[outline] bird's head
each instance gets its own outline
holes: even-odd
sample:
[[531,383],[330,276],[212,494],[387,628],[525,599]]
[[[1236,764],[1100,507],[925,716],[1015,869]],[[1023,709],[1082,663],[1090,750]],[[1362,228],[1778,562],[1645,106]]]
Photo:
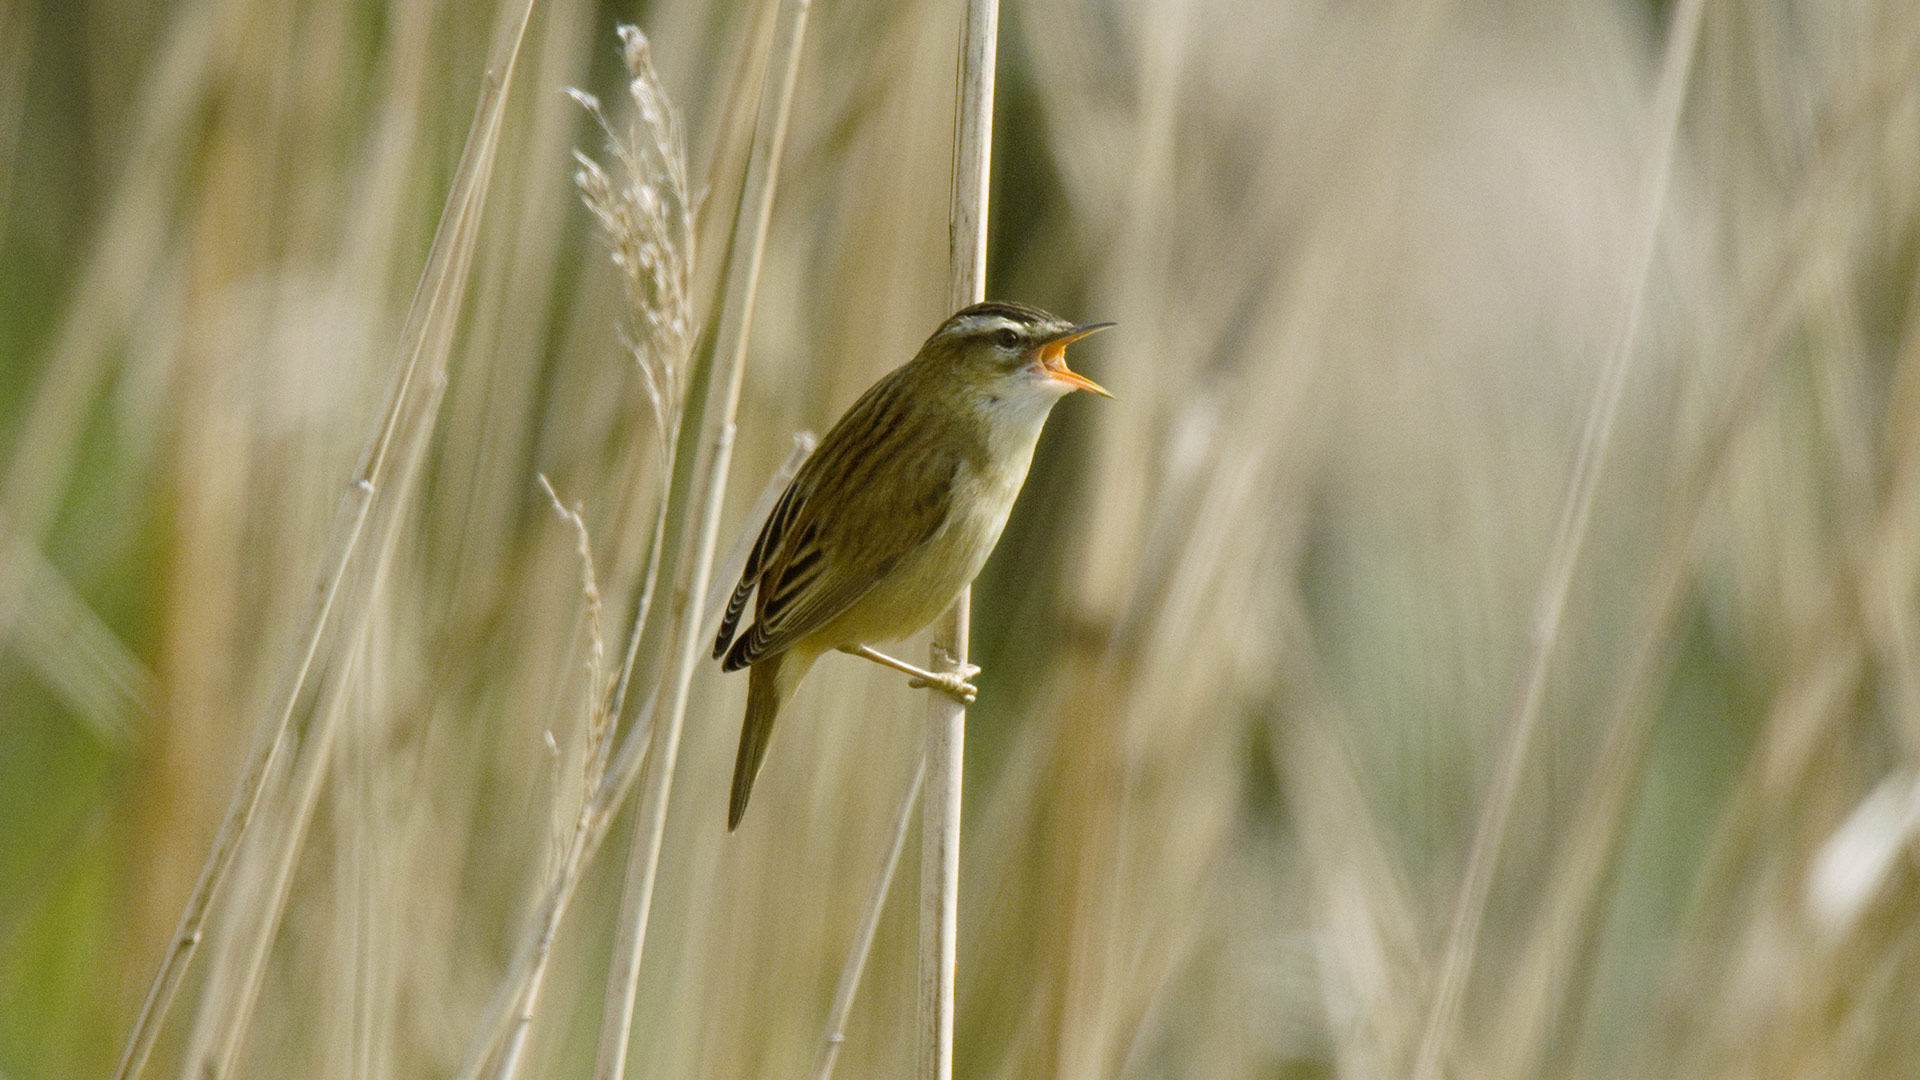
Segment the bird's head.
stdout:
[[952,316],[930,337],[921,354],[936,358],[970,390],[993,400],[1051,402],[1076,389],[1112,397],[1104,388],[1068,368],[1064,356],[1067,345],[1114,323],[1074,324],[1036,308],[1016,303],[989,301],[967,307]]

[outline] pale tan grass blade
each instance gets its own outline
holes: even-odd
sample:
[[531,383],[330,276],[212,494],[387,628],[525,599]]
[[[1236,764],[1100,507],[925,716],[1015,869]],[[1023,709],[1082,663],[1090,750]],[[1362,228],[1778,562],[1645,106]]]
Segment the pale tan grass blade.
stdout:
[[1643,348],[1640,330],[1654,257],[1667,211],[1674,156],[1705,4],[1699,0],[1686,0],[1673,14],[1648,127],[1647,150],[1635,199],[1635,246],[1626,269],[1625,288],[1600,377],[1584,422],[1558,525],[1531,617],[1491,782],[1476,825],[1444,947],[1438,959],[1432,1000],[1412,1067],[1414,1080],[1438,1080],[1452,1059],[1455,1023],[1474,959],[1507,828],[1529,754],[1576,567],[1580,564],[1599,482],[1607,462],[1624,389],[1636,355]]
[[[1835,110],[1834,149],[1823,155],[1791,197],[1777,237],[1763,259],[1763,268],[1734,329],[1729,355],[1736,360],[1735,377],[1702,439],[1696,460],[1675,488],[1630,658],[1618,678],[1593,770],[1551,876],[1549,892],[1507,1004],[1508,1060],[1523,1071],[1545,1051],[1585,957],[1595,948],[1600,904],[1626,827],[1625,808],[1646,751],[1658,685],[1669,670],[1671,639],[1698,551],[1711,494],[1721,485],[1780,360],[1783,338],[1795,318],[1810,266],[1809,250],[1837,211],[1848,148],[1864,145],[1876,112],[1870,103],[1883,100],[1890,84],[1878,79],[1888,68],[1879,67]],[[1894,70],[1904,69],[1920,39],[1909,37],[1882,42]],[[1810,670],[1827,669],[1829,657],[1815,656]],[[1569,1047],[1564,1033],[1556,1047]]]
[[926,773],[924,756],[900,801],[885,854],[864,902],[836,987],[825,1028],[811,1074],[815,1080],[831,1080],[841,1049],[847,1038],[846,1029],[884,908],[904,848],[913,812],[921,794]]
[[[502,68],[492,74],[478,106],[469,143],[455,177],[443,222],[398,349],[399,362],[389,402],[338,509],[310,616],[303,621],[305,640],[296,648],[273,709],[264,717],[222,828],[127,1041],[114,1077],[129,1080],[141,1072],[199,940],[206,914],[237,855],[275,758],[281,754],[321,642],[335,624],[345,624],[349,641],[364,617],[364,609],[336,614],[334,603],[348,574],[361,569],[360,541],[377,503],[386,509],[384,535],[390,539],[432,424],[463,287],[497,143],[501,111],[521,38],[508,37]],[[522,32],[532,9],[529,3],[519,23]],[[391,479],[396,490],[376,498]]]
[[808,6],[803,0],[784,0],[767,57],[760,113],[729,256],[728,277],[720,305],[707,393],[691,416],[700,437],[693,461],[689,536],[676,559],[675,620],[668,638],[667,723],[652,730],[650,757],[631,849],[601,1031],[596,1076],[617,1080],[625,1075],[633,1011],[679,746],[696,664],[707,648],[698,631],[706,624],[701,606],[710,584],[745,369],[747,342],[793,95]]

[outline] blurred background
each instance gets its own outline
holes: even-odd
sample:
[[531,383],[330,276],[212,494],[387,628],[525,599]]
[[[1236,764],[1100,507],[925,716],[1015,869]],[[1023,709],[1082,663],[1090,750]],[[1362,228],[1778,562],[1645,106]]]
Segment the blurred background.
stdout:
[[[970,1077],[1890,1077],[1920,1074],[1920,609],[1920,8],[1910,0],[1455,0],[1007,0],[1002,15],[988,294],[1121,327],[1075,348],[1074,364],[1116,394],[1062,403],[973,609],[982,696],[968,718],[957,1074]],[[493,54],[517,5],[427,0],[0,0],[0,1078],[107,1075],[306,627],[334,513],[394,377],[404,321]],[[436,1077],[455,1073],[527,927],[579,784],[590,621],[577,542],[536,479],[583,511],[610,651],[631,619],[664,466],[606,243],[574,193],[572,147],[601,157],[605,138],[561,88],[581,86],[628,116],[615,22],[638,22],[681,121],[697,195],[696,314],[709,325],[772,21],[770,4],[542,0],[506,100],[499,155],[417,480],[380,520],[378,568],[349,583],[355,617],[321,649],[297,734],[167,1024],[149,1075]],[[630,1076],[807,1076],[853,929],[917,759],[925,698],[876,665],[828,657],[785,714],[740,833],[722,827],[746,681],[703,663],[693,686],[641,982]],[[724,557],[800,430],[820,431],[944,318],[957,4],[813,3],[754,322],[720,552]],[[590,1076],[628,828],[623,817],[566,918],[528,1050],[529,1075]],[[904,1076],[913,1062],[917,844],[910,844],[849,1026],[839,1076]],[[263,924],[270,947],[249,971],[245,937]]]

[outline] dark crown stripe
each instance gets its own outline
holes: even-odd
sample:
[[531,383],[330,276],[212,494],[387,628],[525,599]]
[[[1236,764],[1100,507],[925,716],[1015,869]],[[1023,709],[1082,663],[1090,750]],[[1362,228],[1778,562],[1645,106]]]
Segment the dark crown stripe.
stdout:
[[966,317],[999,316],[1016,322],[1034,325],[1058,321],[1055,317],[1040,309],[1018,302],[988,300],[970,306],[959,311],[946,322],[949,326]]

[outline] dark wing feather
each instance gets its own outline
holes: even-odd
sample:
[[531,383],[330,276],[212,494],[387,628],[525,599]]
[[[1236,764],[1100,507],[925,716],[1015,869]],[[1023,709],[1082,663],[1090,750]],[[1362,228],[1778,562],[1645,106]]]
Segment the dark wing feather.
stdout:
[[796,511],[805,500],[801,490],[807,476],[803,471],[789,483],[765,521],[745,563],[742,574],[729,599],[713,648],[713,657],[718,660],[726,654],[748,600],[766,567],[769,554],[779,546]]
[[723,666],[729,672],[784,650],[822,628],[853,606],[906,557],[933,535],[948,516],[957,461],[929,451],[923,439],[913,438],[918,426],[902,415],[915,405],[886,393],[892,380],[883,380],[832,429],[794,482],[812,488],[792,508],[780,535],[763,554],[764,569],[757,579],[756,621],[727,652]]

